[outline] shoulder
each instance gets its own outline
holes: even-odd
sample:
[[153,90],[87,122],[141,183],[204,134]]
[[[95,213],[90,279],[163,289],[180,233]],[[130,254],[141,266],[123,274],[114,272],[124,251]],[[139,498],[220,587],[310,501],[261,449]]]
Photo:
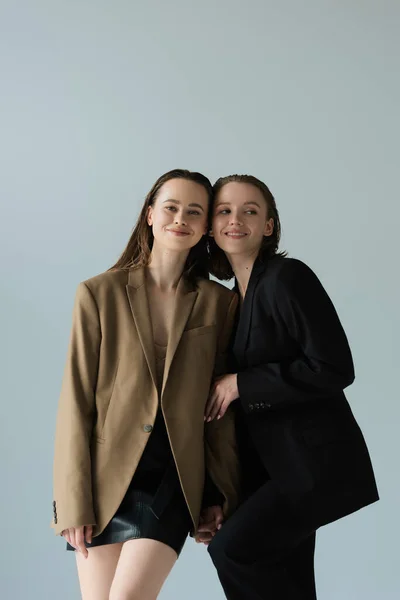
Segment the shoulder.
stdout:
[[128,271],[121,269],[112,270],[104,272],[85,280],[80,283],[93,290],[100,288],[112,286],[116,284],[126,284],[128,280]]
[[214,317],[212,317],[216,322],[223,323],[231,315],[235,313],[238,302],[238,297],[235,292],[223,285],[215,281],[203,279],[198,281],[199,301],[203,311]]
[[309,297],[315,294],[319,296],[325,291],[318,277],[310,267],[299,259],[278,256],[269,260],[265,266],[260,278],[260,290],[263,296],[276,301],[283,300],[288,298],[305,297]]
[[87,279],[79,283],[77,293],[78,295],[82,294],[86,294],[90,293],[95,299],[99,296],[103,296],[119,287],[124,288],[128,281],[128,272],[125,270],[119,269],[117,270],[107,271]]
[[279,256],[277,256],[270,259],[265,266],[261,278],[262,281],[270,285],[273,283],[277,286],[291,287],[308,281],[312,279],[317,279],[317,277],[310,267],[299,259]]
[[235,292],[230,289],[224,285],[212,280],[202,279],[197,280],[197,287],[200,292],[206,294],[211,297],[220,299],[229,302],[235,296]]

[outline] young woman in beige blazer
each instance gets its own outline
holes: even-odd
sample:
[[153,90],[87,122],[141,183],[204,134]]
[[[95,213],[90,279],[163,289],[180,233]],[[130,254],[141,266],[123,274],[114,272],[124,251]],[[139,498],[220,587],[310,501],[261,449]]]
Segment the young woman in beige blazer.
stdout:
[[53,528],[68,541],[68,549],[75,550],[83,600],[129,599],[152,600],[156,598],[180,551],[189,532],[196,535],[201,509],[207,522],[214,521],[216,530],[237,505],[238,469],[232,414],[204,425],[204,412],[213,377],[224,372],[224,358],[232,330],[237,301],[235,294],[207,278],[207,243],[208,215],[212,191],[210,181],[199,173],[175,170],[160,177],[149,193],[127,247],[113,269],[79,284],[74,308],[72,331],[57,418],[54,472]]

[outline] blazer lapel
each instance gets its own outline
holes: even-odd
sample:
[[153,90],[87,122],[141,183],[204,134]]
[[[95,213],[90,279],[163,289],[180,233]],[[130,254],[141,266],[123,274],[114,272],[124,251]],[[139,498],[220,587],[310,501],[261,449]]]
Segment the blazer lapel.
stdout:
[[[233,345],[233,351],[234,355],[239,362],[239,364],[243,364],[245,361],[245,352],[247,345],[251,323],[254,294],[259,278],[265,268],[265,264],[262,263],[258,258],[254,263],[249,282],[240,312],[240,314]],[[237,281],[234,289],[238,291]]]
[[169,336],[165,362],[162,392],[163,394],[169,373],[179,342],[192,310],[199,292],[182,276],[177,287],[174,309]]
[[128,282],[126,289],[131,310],[138,334],[154,384],[157,388],[157,378],[155,364],[155,357],[152,326],[145,283],[145,275],[144,268],[138,268],[129,270]]

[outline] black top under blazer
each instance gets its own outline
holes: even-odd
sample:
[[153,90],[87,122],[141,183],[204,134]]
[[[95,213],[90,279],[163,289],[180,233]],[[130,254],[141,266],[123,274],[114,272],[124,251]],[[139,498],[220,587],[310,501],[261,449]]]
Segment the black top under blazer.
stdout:
[[[333,305],[315,274],[300,260],[275,256],[263,264],[258,259],[253,268],[241,311],[233,346],[233,352],[238,379],[239,400],[238,413],[239,421],[244,424],[257,456],[268,473],[269,477],[277,482],[283,494],[298,508],[307,510],[314,520],[315,528],[342,517],[378,500],[377,488],[366,444],[343,392],[354,381],[354,367],[347,339]],[[251,472],[253,459],[244,459],[244,468]]]

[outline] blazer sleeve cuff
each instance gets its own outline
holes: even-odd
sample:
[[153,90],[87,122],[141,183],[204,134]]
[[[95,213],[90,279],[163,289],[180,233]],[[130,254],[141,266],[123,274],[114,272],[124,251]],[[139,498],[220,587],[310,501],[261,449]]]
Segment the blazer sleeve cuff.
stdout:
[[249,414],[269,411],[272,407],[272,404],[264,399],[260,401],[256,397],[256,395],[251,393],[251,388],[254,383],[254,378],[252,374],[245,371],[237,372],[237,383],[239,394],[239,401],[245,413]]

